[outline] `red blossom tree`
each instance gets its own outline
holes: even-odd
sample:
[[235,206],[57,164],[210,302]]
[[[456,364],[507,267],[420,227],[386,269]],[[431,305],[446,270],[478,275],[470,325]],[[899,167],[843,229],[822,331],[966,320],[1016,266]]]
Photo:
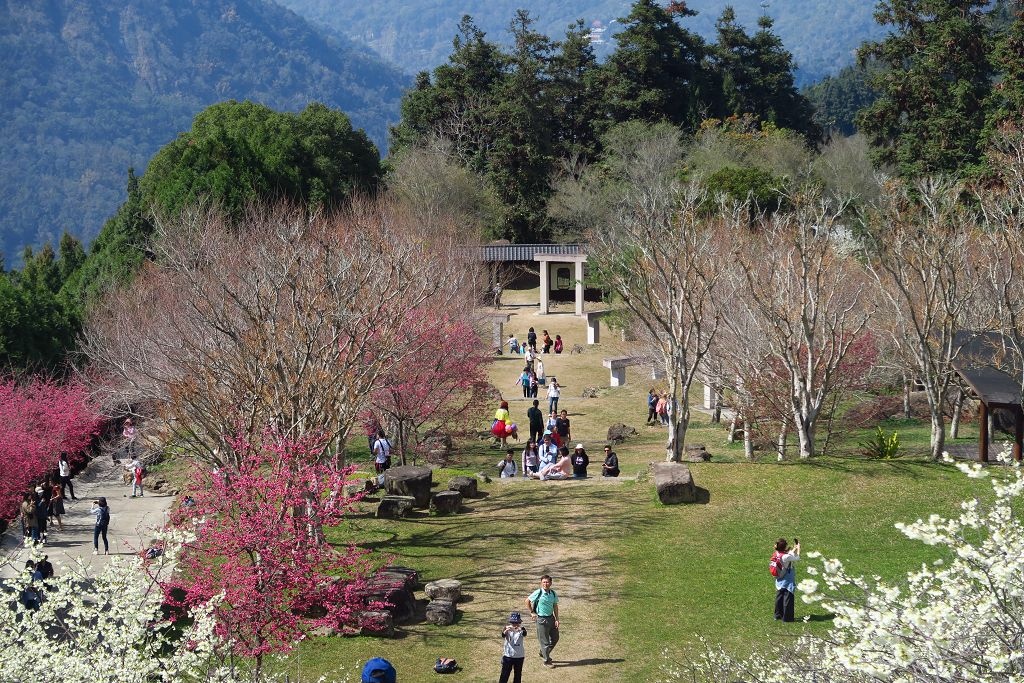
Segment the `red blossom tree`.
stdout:
[[378,386],[371,395],[370,410],[390,435],[404,465],[408,455],[417,452],[422,429],[427,426],[449,432],[464,431],[464,425],[477,423],[469,416],[483,405],[487,386],[484,368],[488,360],[482,353],[485,346],[469,322],[455,313],[441,313],[422,307],[407,313],[401,335],[406,352],[402,363],[395,364],[379,378]]
[[57,466],[58,455],[67,451],[73,465],[86,459],[84,451],[99,428],[102,419],[84,387],[76,383],[62,385],[49,381],[37,380],[26,384],[17,384],[12,381],[0,382],[0,468],[3,472],[0,482],[0,519],[10,520],[16,516],[21,493],[27,490]]
[[195,505],[179,507],[171,522],[195,526],[196,539],[185,546],[179,560],[179,573],[163,586],[169,603],[184,608],[203,605],[219,594],[224,595],[216,610],[218,635],[232,643],[232,654],[253,659],[258,669],[265,654],[287,651],[310,630],[322,627],[344,630],[355,624],[364,604],[359,594],[372,570],[366,551],[355,547],[337,548],[327,543],[319,531],[322,527],[336,525],[359,497],[346,498],[342,492],[353,467],[336,468],[311,456],[323,451],[323,439],[304,438],[296,441],[275,441],[271,434],[265,434],[259,447],[243,438],[229,439],[231,448],[241,456],[239,465],[211,471],[197,466],[193,479],[197,487],[191,492]]

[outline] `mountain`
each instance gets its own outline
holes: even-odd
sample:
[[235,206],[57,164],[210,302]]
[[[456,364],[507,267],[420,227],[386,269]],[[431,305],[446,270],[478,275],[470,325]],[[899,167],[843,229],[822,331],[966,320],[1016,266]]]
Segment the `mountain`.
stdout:
[[252,100],[282,111],[298,111],[314,100],[342,110],[380,146],[385,145],[387,125],[396,121],[402,90],[410,84],[407,76],[382,61],[367,48],[340,37],[328,35],[288,9],[264,0],[17,0],[0,5],[0,169],[0,247],[10,265],[25,246],[57,241],[64,230],[89,241],[124,199],[128,167],[140,172],[156,150],[190,127],[192,117],[212,103],[229,99]]
[[[580,18],[594,29],[599,57],[611,53],[618,20],[629,13],[632,0],[464,0],[456,4],[448,0],[379,0],[363,3],[328,0],[277,0],[284,5],[337,33],[367,45],[409,73],[431,69],[447,60],[461,15],[469,14],[491,39],[507,45],[509,38],[507,28],[517,8],[526,8],[537,21],[537,29],[554,38],[562,38],[568,25]],[[883,31],[873,20],[875,2],[868,0],[687,0],[686,5],[699,15],[684,20],[683,25],[708,38],[714,36],[714,24],[726,6],[734,6],[739,22],[754,31],[758,17],[765,13],[775,21],[774,29],[797,60],[797,84],[800,88],[837,72],[854,61],[854,51],[865,39],[881,37]]]

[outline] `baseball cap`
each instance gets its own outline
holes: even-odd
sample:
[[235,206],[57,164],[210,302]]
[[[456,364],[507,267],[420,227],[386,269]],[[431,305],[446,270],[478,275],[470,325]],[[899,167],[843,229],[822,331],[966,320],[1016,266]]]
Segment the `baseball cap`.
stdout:
[[583,443],[577,443],[575,448],[578,449],[583,449],[584,447]]
[[362,672],[361,679],[362,683],[396,683],[397,675],[395,668],[388,660],[377,657],[369,660],[365,665]]

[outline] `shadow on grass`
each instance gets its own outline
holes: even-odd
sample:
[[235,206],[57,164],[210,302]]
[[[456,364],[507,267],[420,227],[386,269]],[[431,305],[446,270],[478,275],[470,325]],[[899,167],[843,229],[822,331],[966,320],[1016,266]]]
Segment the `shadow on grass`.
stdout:
[[564,661],[554,660],[553,664],[553,668],[571,667],[621,663],[627,660],[620,658],[588,658],[586,659]]
[[[592,487],[551,482],[550,485],[536,484],[511,485],[489,497],[473,499],[472,513],[440,517],[422,514],[402,520],[352,519],[366,540],[358,544],[364,548],[398,556],[401,564],[422,567],[425,561],[444,558],[469,560],[464,569],[451,576],[464,582],[464,592],[482,597],[488,594],[507,595],[509,578],[505,567],[510,553],[520,552],[524,548],[538,550],[539,556],[519,571],[524,576],[539,576],[545,572],[556,576],[556,583],[569,584],[582,576],[598,584],[612,580],[614,574],[602,557],[579,559],[560,551],[571,538],[571,546],[582,547],[590,543],[603,543],[627,533],[641,533],[658,521],[656,515],[633,514],[627,528],[622,525],[623,513],[629,509],[629,501],[623,498],[618,487]],[[579,599],[588,601],[605,599],[580,591]],[[530,510],[544,510],[543,516],[531,515]]]
[[829,622],[834,621],[836,615],[829,613],[827,614],[816,614],[808,615],[805,620],[809,622]]

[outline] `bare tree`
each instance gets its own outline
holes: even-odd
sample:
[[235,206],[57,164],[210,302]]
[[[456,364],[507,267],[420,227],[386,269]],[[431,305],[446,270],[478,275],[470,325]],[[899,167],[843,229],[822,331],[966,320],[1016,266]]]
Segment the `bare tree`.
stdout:
[[423,233],[414,217],[384,201],[357,201],[342,214],[310,216],[295,207],[253,208],[240,225],[229,224],[215,211],[195,210],[173,219],[159,218],[155,262],[148,265],[130,287],[107,297],[91,314],[84,331],[84,349],[105,389],[127,404],[142,406],[169,437],[214,465],[237,464],[226,438],[242,432],[254,439],[267,432],[291,439],[317,432],[328,439],[324,455],[335,452],[342,463],[350,430],[380,377],[422,351],[400,331],[406,312],[425,306],[465,311],[478,270],[452,241],[453,229]]
[[978,296],[981,283],[977,255],[980,242],[974,218],[960,200],[961,187],[941,180],[925,179],[912,188],[887,185],[878,211],[873,217],[873,246],[866,263],[875,282],[885,314],[879,317],[879,327],[889,338],[889,348],[902,366],[905,376],[916,378],[922,385],[928,401],[931,421],[930,452],[935,460],[942,456],[945,439],[945,407],[952,391],[959,391],[953,380],[955,372],[953,365],[969,336],[961,333],[988,327]]
[[703,210],[707,197],[694,186],[680,187],[667,174],[654,172],[639,182],[632,182],[620,211],[610,224],[592,232],[590,254],[605,285],[614,291],[633,324],[640,328],[665,368],[669,395],[669,431],[665,457],[670,461],[680,461],[689,419],[689,391],[716,334],[720,320],[720,267],[723,241],[720,221],[706,216]]
[[749,232],[737,254],[745,285],[734,301],[746,337],[764,340],[768,355],[746,359],[747,371],[773,373],[788,386],[777,394],[785,397],[787,410],[782,416],[782,433],[790,423],[798,433],[800,458],[809,458],[816,454],[816,429],[831,396],[847,380],[850,350],[857,343],[869,320],[872,308],[857,283],[860,270],[852,256],[843,251],[842,229],[838,222],[842,209],[812,197],[796,199],[795,211],[777,214],[759,231]]
[[1001,182],[979,195],[979,205],[984,212],[987,266],[987,290],[985,300],[988,304],[993,327],[1002,333],[1006,351],[1013,360],[1005,369],[1016,372],[1019,381],[1024,389],[1024,217],[1021,213],[1024,202],[1024,126],[1007,124],[999,129],[989,154],[992,167],[999,170]]

